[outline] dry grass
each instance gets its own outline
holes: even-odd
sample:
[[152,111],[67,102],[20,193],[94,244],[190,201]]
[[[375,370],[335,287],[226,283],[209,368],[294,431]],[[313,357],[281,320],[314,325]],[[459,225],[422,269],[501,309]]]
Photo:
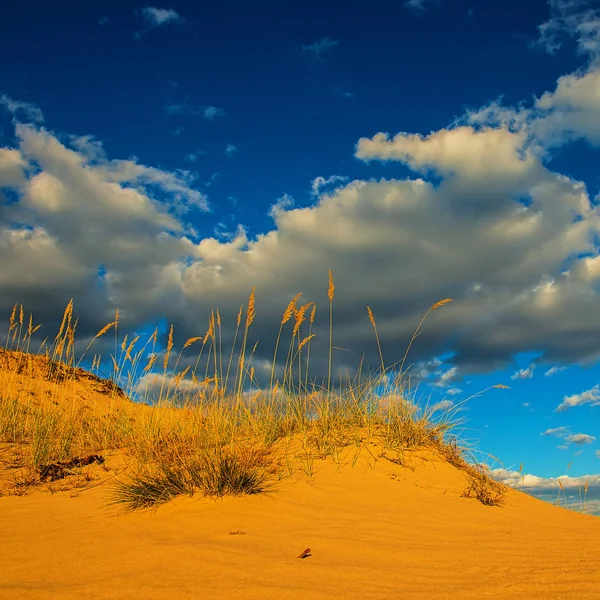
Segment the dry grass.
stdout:
[[[0,493],[22,494],[44,483],[42,475],[62,463],[62,480],[72,482],[73,488],[94,485],[99,476],[112,473],[113,501],[130,509],[156,506],[180,495],[200,493],[207,495],[252,494],[266,491],[281,478],[299,474],[312,478],[319,460],[333,460],[340,468],[355,464],[362,452],[372,455],[374,464],[383,457],[403,465],[403,452],[428,446],[465,473],[469,483],[464,495],[494,506],[501,506],[506,490],[485,471],[467,462],[455,438],[447,435],[460,422],[451,420],[460,405],[436,420],[432,409],[423,411],[408,399],[406,357],[427,315],[452,300],[446,299],[433,305],[420,322],[401,362],[385,368],[374,314],[368,306],[368,316],[375,332],[381,363],[381,372],[363,378],[361,367],[353,380],[335,390],[331,388],[334,282],[329,271],[329,361],[326,388],[309,382],[310,346],[316,307],[311,303],[296,307],[300,294],[294,297],[284,312],[276,342],[269,388],[261,391],[255,382],[252,360],[256,344],[248,357],[246,350],[255,313],[254,290],[250,293],[240,348],[236,348],[244,307],[238,313],[235,335],[227,366],[223,364],[220,313],[211,312],[206,335],[190,337],[182,347],[200,346],[196,363],[177,372],[181,351],[171,369],[174,328],[170,329],[161,373],[156,371],[158,330],[134,353],[140,337],[118,343],[119,312],[89,343],[76,363],[74,350],[77,321],[73,321],[73,302],[67,306],[58,334],[49,346],[45,339],[36,355],[29,350],[36,329],[31,318],[25,327],[23,308],[14,306],[7,335],[0,347],[0,373],[4,378],[0,393]],[[115,337],[115,353],[110,355],[109,379],[101,378],[101,356],[94,355],[90,373],[78,367],[95,340],[112,331]],[[293,325],[281,382],[274,379],[275,365],[283,329],[293,316]],[[82,457],[111,455],[123,457],[122,463],[111,468],[93,460],[83,466]],[[384,450],[376,457],[368,447],[372,440],[380,442]],[[384,398],[374,392],[383,380],[387,381]],[[143,403],[128,400],[137,388]],[[389,380],[399,363],[399,375]],[[199,366],[204,357],[204,373]]]

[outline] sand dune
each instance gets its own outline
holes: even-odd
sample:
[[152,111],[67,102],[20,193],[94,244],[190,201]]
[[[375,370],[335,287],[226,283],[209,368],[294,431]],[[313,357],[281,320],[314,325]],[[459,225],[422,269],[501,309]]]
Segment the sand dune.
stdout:
[[[0,598],[5,599],[185,599],[189,598],[254,599],[285,598],[320,599],[486,599],[600,599],[600,518],[559,508],[510,488],[503,506],[486,506],[474,498],[462,497],[468,483],[466,473],[445,461],[433,448],[407,451],[405,467],[385,458],[380,444],[366,442],[353,466],[351,457],[343,468],[331,460],[316,460],[313,478],[301,473],[279,480],[268,493],[212,499],[200,495],[180,497],[156,510],[129,512],[108,503],[114,498],[112,483],[126,472],[129,459],[121,450],[103,452],[104,464],[93,462],[76,475],[51,483],[29,486],[25,495],[0,490]],[[46,403],[78,418],[87,411],[99,415],[115,410],[152,411],[152,407],[135,405],[101,381],[82,373],[78,381],[48,382],[41,375],[46,364],[17,369],[5,353],[1,387],[33,407]],[[4,455],[15,450],[4,443]]]
[[[465,475],[427,450],[409,455],[415,471],[381,460],[371,469],[364,459],[341,469],[322,460],[312,481],[304,478],[282,480],[269,494],[220,499],[182,498],[156,510],[124,514],[121,509],[106,509],[109,485],[99,485],[72,498],[69,492],[43,493],[0,498],[0,526],[3,542],[0,548],[0,598],[257,598],[405,598],[416,599],[521,598],[600,599],[600,519],[547,504],[511,489],[503,507],[490,507],[460,495],[465,487]],[[309,547],[311,556],[299,560],[298,555]]]

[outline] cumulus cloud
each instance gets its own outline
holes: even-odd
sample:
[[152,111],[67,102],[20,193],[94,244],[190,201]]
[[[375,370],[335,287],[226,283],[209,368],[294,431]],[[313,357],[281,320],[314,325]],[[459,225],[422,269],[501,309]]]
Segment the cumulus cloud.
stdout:
[[[198,315],[219,307],[224,323],[228,314],[233,323],[241,304],[255,285],[257,314],[252,333],[260,342],[256,357],[267,359],[273,347],[278,318],[293,295],[303,291],[303,301],[327,306],[327,270],[331,269],[335,280],[334,347],[334,370],[355,369],[364,351],[367,364],[379,365],[378,353],[365,305],[369,304],[375,315],[386,365],[398,359],[427,308],[447,296],[455,301],[433,312],[411,349],[410,362],[427,361],[450,350],[449,356],[435,366],[437,385],[454,387],[469,373],[481,373],[509,367],[520,352],[541,351],[537,364],[594,363],[598,358],[600,257],[595,243],[600,215],[583,183],[547,167],[542,141],[533,140],[528,121],[495,111],[496,123],[458,123],[426,135],[378,133],[358,140],[355,157],[363,161],[399,161],[417,174],[405,179],[334,181],[341,184],[323,195],[324,178],[315,179],[316,204],[298,209],[285,194],[269,209],[274,222],[273,229],[250,239],[242,226],[231,237],[194,240],[184,218],[187,210],[206,208],[204,197],[193,189],[194,175],[185,171],[168,173],[130,161],[108,160],[91,138],[81,139],[72,151],[48,133],[30,126],[19,129],[20,145],[1,157],[6,184],[17,185],[22,196],[2,222],[22,225],[4,227],[0,255],[3,264],[15,264],[12,285],[4,295],[8,305],[26,294],[34,305],[66,288],[84,290],[97,306],[126,306],[135,322],[171,316],[179,330],[195,329]],[[327,371],[328,325],[317,310],[310,365],[315,378]],[[108,265],[102,295],[96,285],[98,264]],[[39,275],[47,290],[36,298],[31,282]],[[151,193],[155,186],[170,198],[162,205]],[[425,180],[432,172],[439,177],[435,184]],[[62,283],[52,286],[48,272]],[[582,403],[565,399],[564,406]]]
[[[4,291],[1,308],[6,311],[10,302],[22,302],[39,317],[57,318],[55,312],[72,297],[76,298],[89,326],[96,328],[117,303],[131,305],[123,310],[136,322],[143,320],[146,310],[154,312],[158,303],[170,302],[181,296],[177,281],[186,262],[197,254],[197,248],[191,240],[195,234],[193,229],[181,221],[182,216],[193,210],[206,211],[209,207],[206,198],[192,187],[194,176],[186,171],[169,172],[142,165],[132,160],[107,160],[100,144],[91,138],[72,138],[72,148],[67,147],[51,133],[31,125],[16,124],[17,148],[0,151],[0,188],[10,186],[18,192],[20,200],[3,206],[0,230],[0,259],[4,265],[0,277],[0,284]],[[104,288],[98,284],[99,266],[104,270]]]
[[225,148],[225,154],[227,157],[231,157],[235,154],[236,154],[238,150],[236,146],[230,143],[228,143]]

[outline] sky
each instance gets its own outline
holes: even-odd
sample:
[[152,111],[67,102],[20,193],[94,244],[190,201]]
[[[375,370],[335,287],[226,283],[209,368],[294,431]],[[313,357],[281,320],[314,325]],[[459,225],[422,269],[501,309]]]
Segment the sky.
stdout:
[[[247,345],[260,341],[252,360],[259,383],[270,373],[280,317],[294,294],[317,305],[311,350],[311,375],[320,381],[327,372],[329,341],[328,271],[335,281],[333,374],[353,373],[361,360],[375,370],[381,361],[366,306],[373,310],[386,365],[401,359],[420,319],[439,299],[453,300],[430,314],[409,354],[417,401],[457,409],[456,416],[467,420],[461,437],[478,448],[498,479],[555,503],[561,478],[570,506],[579,504],[578,487],[589,481],[588,509],[600,515],[600,91],[600,9],[594,0],[549,0],[512,0],[374,0],[370,2],[302,2],[139,3],[121,2],[11,4],[0,22],[4,56],[0,69],[0,309],[7,319],[16,302],[49,334],[56,331],[67,303],[73,297],[80,349],[120,311],[119,335],[147,335],[159,325],[159,351],[164,351],[169,324],[173,324],[177,352],[188,337],[205,335],[211,309],[220,309],[225,347],[234,339],[236,314],[255,286],[256,314]],[[185,349],[179,366],[196,363],[197,349]],[[100,338],[93,351],[110,353],[110,340]]]

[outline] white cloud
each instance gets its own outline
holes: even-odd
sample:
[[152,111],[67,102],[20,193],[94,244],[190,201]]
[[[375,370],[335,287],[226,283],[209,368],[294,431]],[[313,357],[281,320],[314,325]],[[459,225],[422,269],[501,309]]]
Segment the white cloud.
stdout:
[[560,426],[560,427],[548,429],[540,434],[541,435],[551,435],[559,437],[563,437],[567,435],[568,434],[568,430],[569,428],[565,426]]
[[546,52],[553,54],[562,46],[564,37],[575,37],[578,47],[578,51],[582,54],[589,56],[592,62],[600,58],[600,12],[596,0],[549,0],[551,16],[549,20],[538,26],[539,34],[539,39],[535,41],[533,45],[542,47]]
[[555,409],[555,412],[561,412],[574,407],[586,404],[590,404],[593,406],[600,406],[600,385],[597,385],[592,388],[580,394],[576,394],[569,396],[564,396],[562,403]]
[[431,409],[432,412],[444,411],[448,411],[450,409],[455,406],[454,402],[450,400],[442,400],[434,405]]
[[9,187],[17,187],[25,182],[25,170],[28,166],[27,162],[18,150],[5,148],[0,148],[0,186]]
[[144,23],[144,29],[135,33],[134,36],[137,40],[140,40],[143,34],[147,33],[152,30],[169,24],[184,23],[186,20],[173,9],[155,8],[157,7],[146,6],[141,9],[140,13]]
[[347,181],[349,177],[343,176],[334,175],[326,178],[320,176],[315,178],[311,184],[312,192],[313,196],[317,196],[321,193],[321,189],[325,187],[330,186],[338,182],[342,183]]
[[520,370],[513,374],[511,377],[512,380],[521,379],[530,379],[533,377],[533,373],[535,369],[535,364],[531,364],[529,367]]
[[550,377],[551,377],[556,374],[565,370],[567,368],[565,367],[553,367],[544,373],[545,376]]
[[569,443],[580,445],[591,444],[596,440],[596,437],[586,434],[579,433],[577,434],[573,434],[566,437],[565,440]]
[[[78,298],[81,303],[79,310],[86,314],[94,327],[105,315],[113,301],[125,306],[124,311],[135,319],[143,318],[146,308],[173,301],[184,264],[198,252],[188,237],[195,232],[178,219],[191,209],[208,210],[206,198],[191,187],[193,176],[183,171],[172,173],[141,165],[132,160],[107,160],[99,146],[89,138],[79,138],[78,150],[68,148],[49,132],[30,125],[16,124],[18,148],[3,152],[0,164],[5,165],[8,151],[10,169],[0,168],[0,187],[11,185],[19,187],[20,201],[3,208],[3,217],[0,229],[0,259],[5,266],[0,273],[0,284],[6,294],[2,309],[8,300],[32,302],[31,310],[47,314],[65,302],[66,294]],[[105,267],[106,295],[98,289],[96,281],[99,264]],[[36,166],[25,173],[19,171],[25,163]]]
[[585,73],[571,74],[560,77],[554,92],[545,92],[535,103],[535,107],[540,114],[532,121],[531,128],[534,135],[547,144],[560,145],[571,139],[583,138],[595,145],[600,145],[600,68]]
[[4,94],[0,96],[0,106],[4,106],[9,112],[11,112],[16,119],[21,115],[25,121],[40,123],[44,121],[44,116],[41,110],[33,104],[21,101],[16,101]]
[[226,146],[225,151],[225,155],[229,157],[232,157],[237,151],[238,150],[236,146],[230,143],[229,142]]
[[453,387],[453,388],[448,389],[446,393],[448,395],[457,395],[463,392],[462,391],[460,388]]
[[499,468],[490,470],[494,478],[504,484],[517,489],[523,488],[554,489],[560,489],[558,481],[559,479],[565,489],[584,487],[587,481],[590,486],[600,486],[600,475],[586,475],[578,477],[571,477],[567,475],[562,475],[555,478],[544,478],[529,474],[523,474],[518,471]]
[[295,202],[294,198],[288,194],[284,193],[269,209],[268,213],[272,218],[276,220],[279,215],[290,209],[294,206]]
[[170,23],[178,22],[182,22],[183,18],[178,13],[172,9],[164,9],[147,6],[142,9],[142,14],[145,19],[153,25],[157,27]]
[[[537,364],[571,364],[597,361],[600,355],[595,339],[600,335],[597,285],[600,278],[600,258],[593,239],[600,227],[599,209],[592,204],[584,184],[546,167],[539,143],[533,143],[527,122],[496,111],[497,123],[452,125],[425,136],[401,133],[391,137],[383,133],[359,140],[355,155],[364,160],[399,160],[420,174],[412,179],[355,180],[318,198],[314,206],[295,209],[292,197],[282,196],[271,209],[273,229],[250,239],[242,227],[232,239],[207,238],[194,243],[182,218],[186,210],[206,208],[206,198],[193,188],[194,174],[183,171],[169,173],[130,161],[108,160],[90,138],[80,138],[71,151],[50,134],[30,127],[18,130],[20,141],[5,180],[18,183],[21,201],[4,208],[2,223],[22,223],[23,227],[4,226],[0,255],[1,263],[14,265],[0,307],[9,310],[16,298],[26,297],[33,305],[64,297],[64,289],[75,289],[98,317],[116,304],[127,309],[136,324],[151,318],[171,318],[182,331],[196,328],[196,316],[218,307],[225,323],[229,312],[234,322],[240,302],[257,286],[257,317],[252,332],[261,342],[256,358],[268,358],[275,337],[273,315],[281,314],[292,296],[302,290],[304,301],[327,305],[327,270],[331,269],[336,283],[334,345],[349,350],[334,352],[334,370],[354,369],[366,349],[366,362],[377,366],[379,358],[365,306],[373,307],[387,364],[397,359],[429,305],[450,296],[455,302],[432,313],[411,350],[410,362],[429,361],[452,341],[453,355],[436,366],[440,385],[454,385],[466,375],[509,367],[517,353],[541,350]],[[319,308],[311,352],[311,370],[317,376],[327,369],[328,330]],[[95,286],[98,264],[108,265],[102,295]],[[420,177],[433,170],[442,180],[434,185]],[[45,286],[37,297],[32,290],[38,276]],[[37,166],[32,173],[15,165],[20,161]],[[155,187],[169,200],[154,199]]]

